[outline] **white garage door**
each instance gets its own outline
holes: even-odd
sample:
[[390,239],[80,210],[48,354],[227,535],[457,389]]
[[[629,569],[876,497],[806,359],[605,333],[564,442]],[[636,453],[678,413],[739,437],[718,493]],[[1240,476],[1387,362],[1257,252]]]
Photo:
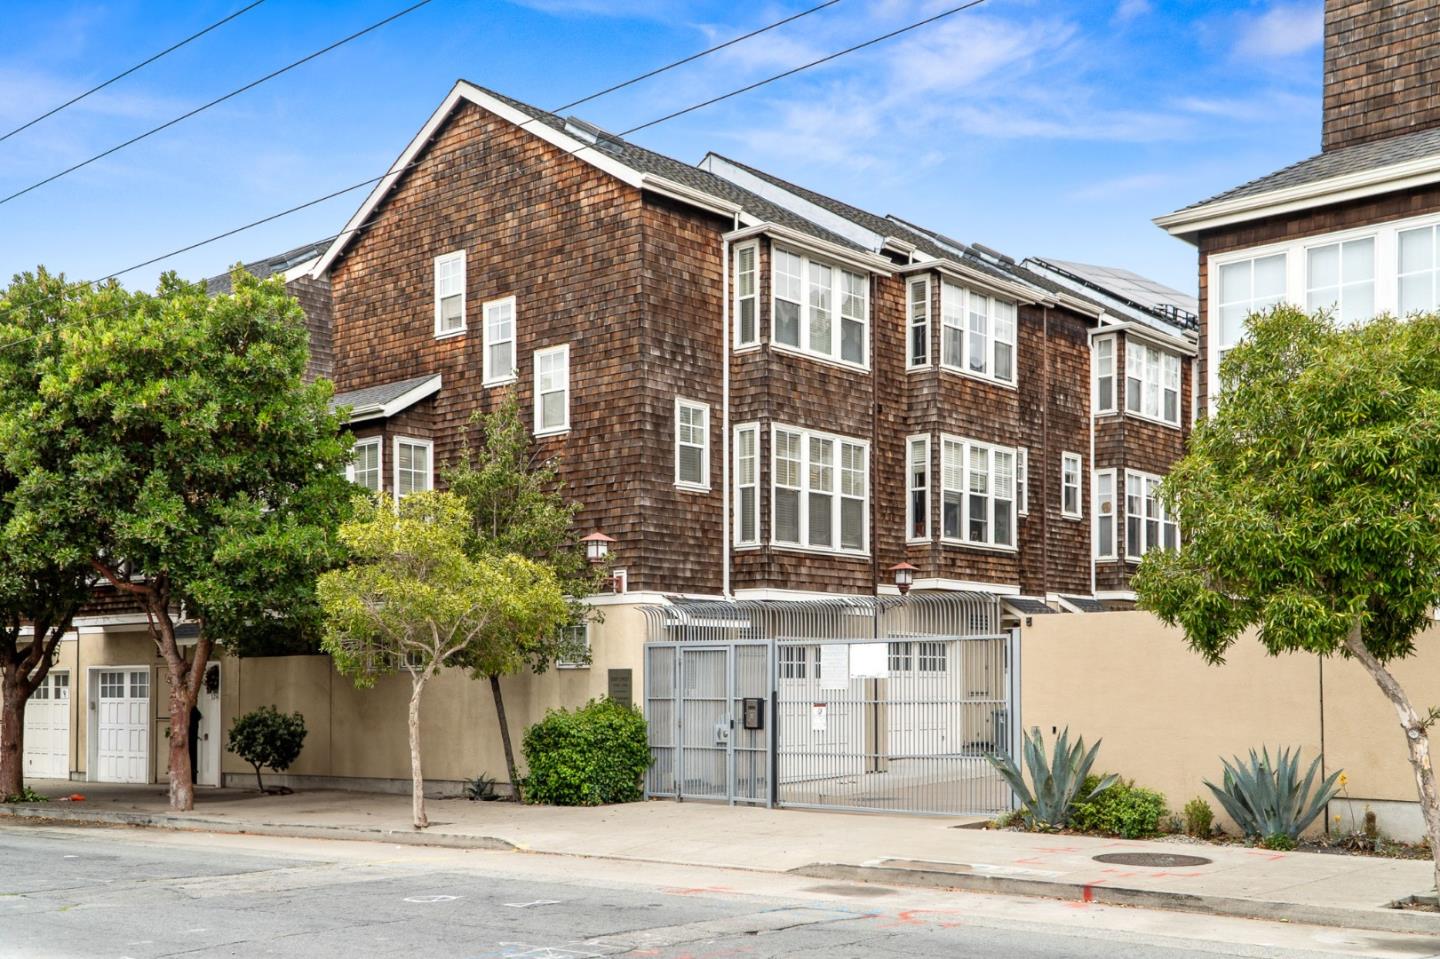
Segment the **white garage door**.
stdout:
[[27,778],[69,778],[70,676],[64,671],[50,673],[38,686],[26,706],[24,741],[24,773]]
[[97,780],[104,782],[148,783],[149,697],[149,670],[106,670],[99,673],[98,692]]

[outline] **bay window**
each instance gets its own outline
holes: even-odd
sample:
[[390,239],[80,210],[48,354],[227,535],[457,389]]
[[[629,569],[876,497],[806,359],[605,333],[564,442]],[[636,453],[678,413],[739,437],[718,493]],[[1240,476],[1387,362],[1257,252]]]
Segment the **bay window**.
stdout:
[[861,366],[866,365],[869,318],[869,276],[805,257],[776,246],[773,251],[773,284],[774,342],[819,357]]
[[1094,393],[1093,398],[1094,412],[1098,414],[1115,412],[1115,339],[1112,335],[1095,339],[1093,345],[1094,379]]
[[941,289],[941,363],[946,367],[1006,383],[1013,383],[1015,378],[1016,305],[1011,302],[990,297],[944,280]]
[[736,427],[734,451],[735,489],[735,532],[734,537],[736,546],[753,546],[759,544],[759,495],[758,491],[759,475],[759,427],[755,423]]
[[842,437],[790,427],[775,426],[773,436],[773,538],[774,543],[827,551],[865,552],[868,509],[868,444]]
[[1112,469],[1096,471],[1092,476],[1094,502],[1092,520],[1094,527],[1094,551],[1096,559],[1115,559],[1115,521],[1116,517],[1115,488],[1116,472]]
[[754,345],[759,342],[758,325],[758,245],[751,243],[735,248],[735,346],[740,347]]
[[1375,239],[1368,237],[1312,247],[1307,250],[1306,267],[1307,310],[1334,308],[1339,323],[1354,324],[1371,319],[1375,314]]
[[394,480],[395,496],[397,500],[413,492],[427,491],[433,489],[432,454],[432,441],[405,437],[395,437],[394,444],[395,475]]
[[907,355],[907,368],[927,367],[930,361],[930,312],[929,279],[924,277],[914,277],[907,282],[907,312],[909,328],[909,343]]
[[927,434],[908,437],[907,498],[906,536],[908,541],[926,541],[930,539],[929,518],[930,457],[930,439]]
[[350,481],[370,491],[377,492],[381,489],[382,467],[382,442],[379,436],[356,441],[353,448],[351,461],[348,465],[346,475]]
[[941,441],[942,515],[942,539],[974,545],[1010,548],[1015,547],[1015,526],[1016,450],[943,435]]
[[1126,559],[1138,560],[1151,549],[1175,550],[1179,547],[1178,525],[1169,512],[1160,496],[1161,477],[1126,470]]
[[1179,426],[1181,363],[1180,357],[1131,338],[1126,344],[1126,378],[1125,405],[1128,412],[1173,425]]

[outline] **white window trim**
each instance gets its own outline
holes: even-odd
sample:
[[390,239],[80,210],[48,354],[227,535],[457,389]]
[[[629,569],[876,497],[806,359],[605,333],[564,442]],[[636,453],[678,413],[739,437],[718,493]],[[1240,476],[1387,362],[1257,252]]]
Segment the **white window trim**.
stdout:
[[[1096,338],[1092,341],[1092,362],[1093,366],[1092,385],[1092,401],[1095,416],[1117,413],[1119,379],[1117,375],[1117,347],[1118,339],[1113,334]],[[1101,406],[1099,385],[1101,378],[1099,349],[1102,342],[1110,345],[1110,371],[1108,375],[1111,381],[1110,402],[1107,406]]]
[[[1125,507],[1127,540],[1125,550],[1125,557],[1128,562],[1140,562],[1145,554],[1153,548],[1164,548],[1164,527],[1168,524],[1175,526],[1177,544],[1180,536],[1178,521],[1171,519],[1163,501],[1157,501],[1160,509],[1159,522],[1159,544],[1149,544],[1148,524],[1145,512],[1146,484],[1153,481],[1157,485],[1164,480],[1162,476],[1126,469],[1124,473],[1126,478],[1123,493]],[[1128,531],[1129,508],[1128,497],[1129,480],[1132,476],[1140,479],[1141,485],[1140,537],[1143,547],[1138,553],[1132,550],[1134,545]]]
[[[760,316],[759,312],[761,280],[761,265],[759,244],[756,240],[735,245],[733,254],[734,286],[733,318],[734,330],[733,344],[736,349],[756,347],[760,344]],[[754,292],[747,297],[741,296],[739,279],[740,275],[739,264],[742,250],[752,252],[754,267]],[[746,299],[752,299],[754,303],[754,339],[743,339],[741,334],[740,313],[740,303]]]
[[[1139,339],[1127,339],[1126,344],[1124,415],[1176,429],[1181,428],[1184,399],[1184,370],[1183,359],[1180,355]],[[1143,399],[1144,389],[1148,382],[1148,368],[1142,365],[1140,376],[1136,377],[1141,383],[1142,407],[1140,411],[1130,409],[1130,397],[1129,380],[1131,376],[1130,352],[1132,347],[1142,351],[1152,351],[1160,355],[1160,368],[1159,399],[1161,415],[1153,416],[1143,411]],[[1176,417],[1173,421],[1164,418],[1165,364],[1173,359],[1177,367],[1176,400]]]
[[[770,329],[769,345],[775,350],[801,356],[853,370],[869,372],[871,368],[870,345],[873,309],[872,276],[867,272],[821,258],[781,244],[772,244],[770,267],[771,278]],[[801,293],[799,322],[800,346],[796,346],[779,342],[776,337],[776,311],[775,254],[776,250],[798,257],[801,262]],[[821,353],[810,348],[810,267],[811,262],[831,269],[831,318],[833,342],[837,348],[834,354]],[[843,336],[841,310],[844,284],[843,278],[846,271],[864,277],[866,287],[865,310],[861,340],[863,360],[858,363],[843,358],[840,353]]]
[[400,493],[400,457],[399,452],[401,444],[406,444],[425,447],[427,451],[427,467],[429,475],[427,479],[426,491],[434,490],[435,465],[434,458],[434,445],[433,440],[416,437],[396,435],[392,440],[392,488],[394,500],[398,503],[402,497]]
[[[759,424],[753,422],[737,425],[734,429],[733,453],[735,462],[732,466],[734,478],[733,501],[732,506],[736,519],[734,523],[733,544],[737,549],[756,548],[762,544],[761,523],[761,487],[762,465],[761,433]],[[752,483],[741,483],[739,436],[747,432],[753,434],[754,450],[754,478]],[[752,485],[755,490],[752,517],[755,536],[751,539],[744,539],[740,519],[742,513],[741,490]]]
[[[1003,298],[981,293],[961,284],[941,279],[940,333],[937,362],[942,370],[1012,389],[1018,389],[1018,376],[1019,304]],[[959,330],[961,341],[961,361],[959,367],[945,362],[944,338],[945,332],[943,301],[946,285],[959,290],[961,297],[961,323]],[[995,375],[995,348],[998,341],[995,335],[995,302],[1002,301],[1011,305],[1014,311],[1012,338],[1008,343],[1011,349],[1011,378],[1003,379]],[[986,300],[986,370],[982,372],[970,369],[971,345],[970,316],[971,297],[980,296]]]
[[[467,299],[468,295],[468,268],[466,260],[466,253],[463,249],[443,254],[434,258],[432,277],[433,297],[434,331],[435,339],[445,339],[466,334],[468,327]],[[461,323],[457,328],[449,330],[441,330],[441,299],[438,279],[439,269],[442,263],[447,263],[457,259],[460,264]]]
[[[772,423],[770,451],[770,545],[778,549],[830,555],[868,556],[870,543],[870,517],[873,488],[870,465],[870,445],[867,440],[780,423]],[[841,443],[858,446],[863,450],[865,465],[865,493],[861,523],[862,534],[865,544],[861,549],[847,549],[840,546],[827,547],[777,540],[776,534],[775,510],[777,498],[775,494],[776,471],[774,463],[777,447],[776,434],[781,431],[801,434],[801,444],[798,528],[802,536],[808,536],[809,522],[809,493],[810,440],[814,438],[830,440],[835,443],[833,498],[834,539],[838,545],[841,538],[840,522],[842,495],[841,462]]]
[[[1116,523],[1119,512],[1119,501],[1123,493],[1117,486],[1118,473],[1116,469],[1097,470],[1092,473],[1093,547],[1094,556],[1097,560],[1114,561],[1117,557],[1117,532]],[[1103,512],[1101,508],[1099,477],[1106,476],[1110,477],[1111,501],[1111,508],[1108,515]],[[1110,548],[1108,552],[1102,552],[1100,548],[1100,532],[1107,523],[1110,530]]]
[[[490,387],[513,383],[518,380],[518,352],[517,348],[518,330],[518,317],[515,295],[484,302],[482,306],[482,386]],[[511,320],[511,337],[508,341],[511,346],[512,369],[508,375],[496,376],[492,368],[491,355],[491,345],[489,330],[489,312],[492,307],[500,307],[507,304],[510,306]]]
[[378,493],[383,491],[384,466],[383,445],[383,436],[373,436],[356,440],[352,447],[351,459],[346,465],[346,477],[349,482],[356,483],[356,473],[354,461],[355,453],[362,447],[375,447],[377,456],[376,470],[380,488],[372,492]]
[[[1013,553],[1018,552],[1019,533],[1018,524],[1018,489],[1012,485],[1011,498],[1011,530],[1015,543],[1011,545],[995,543],[993,513],[987,518],[988,541],[969,540],[970,514],[969,474],[971,451],[982,448],[991,454],[998,452],[1012,454],[1012,464],[1018,461],[1017,448],[987,443],[943,432],[940,436],[940,517],[939,533],[941,543],[972,549]],[[959,443],[962,447],[961,476],[962,485],[958,491],[961,495],[960,538],[946,537],[943,524],[944,493],[951,490],[945,486],[944,447],[945,442]],[[994,503],[994,468],[992,455],[986,495],[987,503]]]
[[[905,343],[906,371],[931,369],[932,364],[932,354],[934,350],[934,332],[932,320],[931,297],[931,278],[927,276],[907,277],[905,285],[905,308],[906,312],[905,335]],[[916,286],[923,286],[925,291],[923,324],[925,329],[925,355],[924,362],[918,363],[914,362],[912,340],[916,324],[912,309],[911,291]]]
[[[534,378],[533,399],[534,426],[533,435],[537,437],[558,435],[568,432],[571,426],[571,402],[572,384],[569,343],[556,346],[535,350],[532,356],[532,374]],[[560,426],[542,427],[542,398],[538,373],[540,357],[559,353],[565,356],[564,421]]]
[[[681,397],[676,397],[674,407],[674,484],[677,489],[695,492],[710,492],[711,465],[710,454],[711,447],[710,404]],[[700,483],[681,479],[681,460],[680,421],[681,411],[685,408],[702,411],[703,415],[704,443],[700,450],[700,468],[703,479]]]
[[[929,434],[914,434],[906,437],[905,452],[905,540],[907,544],[922,544],[931,542],[933,533],[931,523],[934,496],[933,481],[934,471],[932,457],[931,438]],[[924,535],[919,537],[913,534],[914,525],[913,494],[916,490],[912,484],[912,448],[917,442],[923,444],[925,461],[925,494]]]
[[586,651],[592,658],[586,662],[576,662],[557,659],[555,663],[557,669],[575,670],[580,669],[590,669],[593,664],[593,652],[591,628],[591,622],[588,618],[582,623],[568,623],[564,628],[571,629],[579,627],[584,629],[584,647]]
[[[1083,490],[1084,486],[1083,479],[1083,458],[1079,453],[1069,452],[1062,452],[1061,461],[1061,512],[1063,518],[1080,520],[1084,517]],[[1067,484],[1066,475],[1068,466],[1073,466],[1075,481],[1074,485],[1076,509],[1072,511],[1065,509],[1065,503]]]

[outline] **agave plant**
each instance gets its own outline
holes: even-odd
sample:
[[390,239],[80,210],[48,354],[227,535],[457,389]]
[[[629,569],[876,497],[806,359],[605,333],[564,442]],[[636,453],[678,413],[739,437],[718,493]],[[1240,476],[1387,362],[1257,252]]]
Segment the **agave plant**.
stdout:
[[1320,757],[1314,758],[1302,782],[1300,775],[1300,750],[1281,749],[1273,764],[1266,748],[1259,755],[1251,748],[1248,764],[1236,756],[1232,762],[1221,759],[1224,769],[1223,786],[1204,782],[1245,835],[1264,839],[1281,834],[1293,840],[1323,812],[1326,806],[1339,792],[1338,781],[1342,771],[1337,770],[1321,782],[1318,789],[1313,789],[1320,765]]
[[1031,828],[1045,830],[1063,828],[1069,821],[1075,801],[1092,799],[1111,787],[1119,778],[1114,774],[1106,776],[1084,798],[1078,795],[1093,764],[1100,745],[1098,741],[1086,752],[1083,736],[1072,746],[1069,740],[1068,727],[1061,732],[1055,743],[1053,757],[1046,756],[1041,732],[1037,726],[1025,738],[1023,753],[1025,764],[1029,771],[1031,786],[1027,786],[1021,771],[1010,757],[991,755],[987,758],[1013,790],[1024,817]]

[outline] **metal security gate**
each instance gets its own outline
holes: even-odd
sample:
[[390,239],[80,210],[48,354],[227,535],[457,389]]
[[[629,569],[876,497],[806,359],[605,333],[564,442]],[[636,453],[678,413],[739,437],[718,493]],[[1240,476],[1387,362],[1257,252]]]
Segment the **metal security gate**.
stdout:
[[647,781],[648,796],[758,804],[940,814],[992,814],[1012,807],[1011,792],[985,757],[1015,752],[1018,723],[1019,646],[1015,635],[998,631],[999,602],[985,594],[949,593],[894,599],[850,598],[820,601],[682,603],[645,609],[651,632],[646,648],[645,700],[653,762]]

